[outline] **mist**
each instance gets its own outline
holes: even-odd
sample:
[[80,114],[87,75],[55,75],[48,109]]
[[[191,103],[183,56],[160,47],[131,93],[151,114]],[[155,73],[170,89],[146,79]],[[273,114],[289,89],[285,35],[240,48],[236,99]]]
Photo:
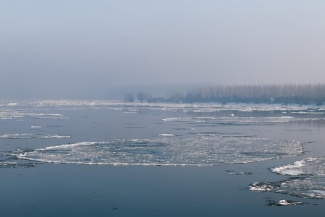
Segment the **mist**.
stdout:
[[237,0],[231,1],[190,1],[186,0],[174,1],[127,0],[99,1],[74,0],[58,1],[51,0],[47,1],[36,0],[22,1],[0,0],[0,22],[1,26],[0,43],[0,99],[25,98],[114,98],[113,91],[125,87],[172,86],[176,88],[183,85],[207,84],[216,85],[277,84],[306,84],[325,83],[324,68],[325,46],[323,42],[325,34],[325,1],[302,1],[298,0],[280,1]]

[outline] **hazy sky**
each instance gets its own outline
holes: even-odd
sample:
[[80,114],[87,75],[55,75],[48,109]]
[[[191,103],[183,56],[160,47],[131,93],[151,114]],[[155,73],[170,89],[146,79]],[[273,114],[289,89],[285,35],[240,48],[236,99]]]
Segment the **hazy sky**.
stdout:
[[245,84],[278,83],[325,83],[325,0],[181,0],[23,0],[0,0],[0,98],[6,96],[16,96],[53,94],[84,93],[88,91],[99,92],[113,86],[141,84],[185,83]]

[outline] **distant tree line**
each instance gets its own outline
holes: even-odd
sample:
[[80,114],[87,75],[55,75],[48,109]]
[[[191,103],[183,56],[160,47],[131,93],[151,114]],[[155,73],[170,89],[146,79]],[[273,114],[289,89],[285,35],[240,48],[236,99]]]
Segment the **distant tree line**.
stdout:
[[[238,85],[228,86],[206,87],[192,89],[185,94],[179,93],[175,93],[168,97],[153,97],[149,94],[142,92],[137,93],[136,97],[138,101],[143,102],[182,102],[187,103],[202,102],[213,102],[226,104],[227,103],[266,103],[271,104],[275,103],[280,104],[312,104],[321,105],[325,103],[325,85],[321,84],[317,84],[315,85]],[[132,94],[127,94],[124,101],[133,102],[135,99]]]
[[126,94],[124,97],[124,101],[129,102],[134,102],[135,98],[136,99],[140,102],[151,102],[152,98],[153,99],[151,95],[142,91],[141,91],[136,94],[136,97],[131,93]]

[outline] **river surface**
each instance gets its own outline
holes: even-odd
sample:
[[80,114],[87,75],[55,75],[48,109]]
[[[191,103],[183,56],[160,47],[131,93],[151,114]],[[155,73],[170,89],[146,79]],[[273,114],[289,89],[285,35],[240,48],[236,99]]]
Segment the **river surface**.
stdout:
[[324,210],[325,186],[325,107],[292,105],[216,104],[165,104],[127,103],[108,101],[44,100],[32,101],[0,102],[0,159],[1,197],[0,210],[7,216],[189,216],[240,215],[263,216],[311,215],[320,216]]

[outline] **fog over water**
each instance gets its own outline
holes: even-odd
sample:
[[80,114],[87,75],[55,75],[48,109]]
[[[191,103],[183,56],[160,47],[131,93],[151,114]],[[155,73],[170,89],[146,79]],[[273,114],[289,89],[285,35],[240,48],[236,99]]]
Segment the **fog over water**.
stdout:
[[271,1],[245,0],[224,1],[216,0],[190,1],[186,0],[172,1],[129,0],[97,1],[76,0],[56,1],[52,0],[46,1],[37,0],[23,1],[0,0],[0,23],[1,27],[0,42],[0,98],[112,98],[117,87],[166,84],[176,87],[180,84],[250,84],[325,83],[323,58],[325,47],[323,41],[325,33],[324,13],[325,1],[276,0]]

